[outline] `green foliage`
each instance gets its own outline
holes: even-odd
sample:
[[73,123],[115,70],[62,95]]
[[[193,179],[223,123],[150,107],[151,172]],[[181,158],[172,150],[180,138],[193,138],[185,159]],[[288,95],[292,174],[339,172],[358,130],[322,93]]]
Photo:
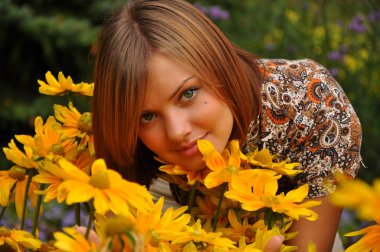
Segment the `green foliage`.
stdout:
[[0,53],[3,63],[0,69],[0,137],[2,145],[7,144],[14,134],[26,134],[32,129],[34,117],[38,115],[47,115],[52,113],[52,99],[38,95],[38,88],[37,79],[45,80],[45,74],[49,69],[56,77],[59,71],[72,76],[75,82],[85,81],[90,83],[92,79],[93,60],[91,49],[106,15],[122,1],[102,0],[91,1],[81,0],[55,1],[43,0],[24,1],[0,0]]

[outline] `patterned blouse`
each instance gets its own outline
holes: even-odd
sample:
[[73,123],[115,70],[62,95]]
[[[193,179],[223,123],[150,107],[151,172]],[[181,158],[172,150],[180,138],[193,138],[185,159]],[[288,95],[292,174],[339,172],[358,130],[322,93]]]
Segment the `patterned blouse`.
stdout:
[[251,122],[244,150],[249,151],[255,146],[268,148],[272,154],[277,153],[280,160],[288,158],[293,162],[299,162],[303,171],[294,178],[284,177],[280,182],[280,190],[287,191],[306,183],[309,183],[309,198],[318,197],[328,194],[330,190],[325,185],[327,181],[334,181],[334,173],[338,171],[355,178],[360,166],[361,158],[360,154],[361,138],[361,125],[353,108],[342,89],[326,68],[311,60],[307,59],[290,61],[290,60],[278,59],[274,60],[262,60],[261,69],[265,74],[262,86],[262,105],[258,120]]

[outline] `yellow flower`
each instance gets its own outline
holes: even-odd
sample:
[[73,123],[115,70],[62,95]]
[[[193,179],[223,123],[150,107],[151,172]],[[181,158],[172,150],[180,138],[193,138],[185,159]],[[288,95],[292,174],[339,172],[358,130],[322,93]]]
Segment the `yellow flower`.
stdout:
[[253,242],[255,238],[256,233],[259,229],[263,231],[267,230],[267,227],[265,225],[263,220],[259,220],[253,224],[249,224],[248,222],[248,218],[244,218],[242,223],[239,221],[234,210],[230,209],[228,212],[228,219],[231,226],[231,228],[224,228],[219,230],[222,231],[224,235],[234,241],[239,241],[241,237],[245,237],[245,241],[249,244]]
[[[250,245],[248,245],[252,248],[260,249],[261,251],[265,251],[266,248],[269,242],[272,238],[281,234],[280,230],[278,228],[274,228],[270,230],[261,231],[263,230],[257,230],[255,238],[255,242]],[[282,244],[280,248],[280,252],[286,252],[298,250],[296,246],[287,246]]]
[[300,17],[299,13],[293,10],[289,9],[288,8],[285,12],[285,14],[286,18],[291,22],[289,23],[296,24],[297,24],[300,18]]
[[[117,214],[121,212],[125,213],[129,212],[129,207],[135,207],[137,210],[146,212],[150,205],[151,200],[151,196],[145,187],[125,180],[115,171],[107,169],[105,162],[101,159],[96,160],[92,165],[91,170],[91,177],[72,163],[62,157],[58,161],[59,167],[50,162],[45,162],[42,166],[42,170],[63,180],[58,186],[57,190],[57,195],[58,199],[66,198],[66,204],[85,202],[94,199],[94,205],[96,212],[103,214],[110,210]],[[50,179],[44,176],[41,180],[46,179]],[[55,181],[51,178],[53,182]]]
[[192,242],[188,242],[190,243],[187,243],[184,247],[182,251],[185,252],[198,252],[198,250],[194,243]]
[[78,84],[74,84],[70,76],[66,78],[62,72],[59,72],[58,76],[58,80],[54,77],[50,71],[45,74],[46,82],[38,80],[38,84],[40,85],[39,90],[40,93],[48,95],[63,95],[68,92],[78,93],[87,96],[92,96],[93,94],[94,84],[92,83],[90,84],[82,82]]
[[263,252],[263,250],[255,248],[254,247],[255,245],[253,244],[247,245],[245,239],[244,235],[243,237],[240,237],[239,244],[238,243],[238,248],[232,249],[229,251],[234,252]]
[[69,252],[93,252],[98,251],[97,247],[96,247],[95,243],[89,241],[85,239],[85,237],[76,230],[73,228],[63,228],[63,229],[65,233],[61,232],[56,232],[53,234],[55,239],[54,246],[60,250],[60,251]]
[[169,164],[168,165],[164,165],[159,167],[159,170],[166,173],[170,175],[186,175],[187,177],[187,183],[190,185],[194,185],[196,181],[198,181],[203,182],[204,178],[206,175],[207,170],[205,169],[194,170],[185,168],[177,165],[173,165]]
[[351,236],[364,235],[361,239],[349,247],[345,250],[346,252],[369,251],[380,251],[380,219],[377,219],[377,224],[370,226],[358,231],[352,232],[344,235],[347,236]]
[[[63,180],[63,179],[60,178],[64,175],[61,168],[48,160],[44,160],[46,161],[41,162],[41,168],[38,174],[32,178],[32,181],[37,182],[42,184],[46,184],[50,185],[44,190],[42,191],[38,190],[34,192],[38,194],[43,194],[45,195],[44,200],[44,202],[49,202],[54,199],[57,199],[58,202],[61,203],[65,200],[66,196],[66,195],[62,194],[58,194],[58,191],[59,187]],[[48,167],[49,172],[45,171],[47,165]],[[53,174],[60,174],[60,176],[57,176]],[[49,163],[48,165],[46,164]]]
[[96,156],[91,154],[89,149],[87,147],[87,149],[80,151],[79,150],[70,162],[72,163],[81,170],[87,174],[90,174],[90,170],[91,166],[96,159]]
[[13,139],[12,139],[10,143],[8,144],[9,148],[3,148],[3,150],[7,159],[11,161],[15,164],[21,167],[26,168],[37,168],[37,164],[33,159],[33,152],[32,148],[24,145],[24,149],[25,153],[20,150],[16,145]]
[[[25,169],[17,166],[13,166],[10,170],[6,171],[0,171],[0,205],[4,207],[4,206],[8,206],[11,191],[14,186],[15,196],[15,201],[16,211],[19,218],[21,218],[22,213],[23,209],[26,186],[28,178],[28,175],[25,174]],[[37,200],[37,195],[33,192],[38,189],[38,185],[34,182],[31,182],[28,194],[31,201],[31,206],[35,207]]]
[[232,186],[232,190],[226,192],[225,195],[228,198],[239,201],[242,205],[243,210],[254,211],[264,208],[270,208],[274,212],[283,213],[297,220],[301,217],[303,217],[309,220],[316,220],[318,216],[316,213],[308,208],[320,205],[320,202],[316,201],[308,201],[301,203],[306,197],[308,193],[308,185],[306,184],[294,190],[290,191],[286,194],[282,193],[276,195],[278,187],[278,183],[273,174],[269,174],[263,171],[269,171],[271,170],[252,169],[250,170],[242,171],[233,182]]
[[62,123],[63,125],[60,131],[64,138],[75,138],[77,137],[81,139],[78,148],[81,150],[85,149],[88,145],[91,154],[95,154],[94,145],[94,141],[92,131],[92,115],[89,111],[82,114],[80,114],[70,101],[68,108],[64,106],[56,104],[54,105],[55,117],[58,121]]
[[174,232],[178,232],[184,228],[188,224],[190,220],[190,214],[184,214],[188,207],[181,207],[175,210],[172,207],[168,208],[162,215],[162,210],[164,202],[164,198],[160,198],[150,211],[146,213],[139,212],[136,217],[133,221],[135,223],[136,229],[138,232],[144,235],[144,239],[145,247],[147,250],[161,246],[165,246],[169,245],[166,242],[170,240],[170,234]]
[[200,220],[196,220],[198,221],[191,226],[186,226],[183,231],[179,232],[167,232],[163,231],[159,232],[162,234],[165,232],[168,238],[174,243],[181,243],[185,244],[189,242],[193,242],[203,248],[210,246],[217,248],[235,248],[234,242],[227,238],[222,237],[222,232],[207,232],[202,228]]
[[[231,189],[236,190],[243,192],[250,192],[248,195],[252,193],[258,196],[258,197],[262,195],[263,191],[270,192],[274,195],[276,192],[277,188],[272,186],[272,185],[276,186],[278,179],[282,177],[276,172],[272,170],[262,169],[249,169],[240,172],[236,178],[231,184]],[[253,192],[252,189],[254,186],[255,190]],[[271,191],[268,189],[275,189]]]
[[10,230],[4,226],[0,226],[0,247],[3,247],[4,250],[7,246],[8,247],[10,248],[6,251],[14,251],[21,252],[25,250],[26,249],[30,249],[35,250],[41,247],[41,242],[33,237],[33,235],[25,231],[21,230]]
[[374,220],[380,218],[380,179],[375,179],[372,187],[363,181],[358,179],[350,180],[351,181],[342,182],[336,191],[330,195],[330,199],[333,204],[353,209],[357,211],[360,218],[368,220]]
[[[267,230],[260,230],[262,229],[257,230],[256,234],[255,235],[254,242],[248,245],[246,243],[246,239],[245,241],[244,236],[240,238],[239,244],[239,248],[237,249],[231,250],[231,252],[260,252],[267,251],[266,248],[270,240],[274,237],[281,234],[280,230],[277,228],[273,228],[275,229]],[[297,246],[291,246],[281,245],[280,250],[280,252],[288,252],[297,250]]]
[[277,163],[272,160],[276,158],[276,155],[271,155],[268,149],[264,149],[260,150],[259,152],[257,148],[252,152],[248,153],[246,156],[247,161],[251,164],[259,167],[271,169],[283,175],[293,176],[297,174],[303,172],[300,170],[295,170],[295,168],[299,167],[301,163],[289,163],[288,164],[289,160],[282,161]]
[[202,197],[198,196],[197,198],[196,196],[196,205],[192,210],[192,215],[203,220],[206,220],[211,219],[215,216],[215,212],[217,208],[217,204],[214,204],[210,197]]
[[61,140],[61,133],[58,132],[61,126],[55,119],[53,116],[49,116],[45,124],[44,125],[43,120],[40,116],[35,119],[35,136],[33,137],[26,135],[17,135],[15,136],[18,141],[28,147],[32,148],[33,154],[34,159],[43,158],[53,159],[54,157],[61,156],[68,157],[74,155],[77,150],[75,139],[71,139]]
[[95,228],[97,234],[101,240],[101,251],[144,251],[144,238],[142,234],[137,231],[134,223],[132,222],[133,216],[116,215],[111,217],[107,219],[105,215],[95,214]]
[[[40,162],[40,166],[42,167],[37,175],[33,177],[33,181],[44,184],[50,184],[45,190],[41,191],[35,191],[35,193],[40,194],[45,194],[44,202],[49,202],[55,198],[60,203],[64,201],[67,195],[62,194],[58,194],[58,190],[60,185],[63,181],[62,177],[64,174],[61,168],[48,160],[43,160],[45,161]],[[71,161],[74,165],[87,174],[90,174],[90,168],[92,164],[95,160],[95,156],[91,156],[88,149],[77,152],[77,156]],[[49,168],[49,172],[42,168],[48,164]],[[55,174],[59,174],[59,176],[53,175]],[[66,178],[70,178],[67,175]]]
[[208,168],[212,170],[204,179],[204,184],[207,188],[211,188],[216,187],[226,182],[230,182],[233,177],[239,172],[240,166],[240,157],[239,144],[237,140],[232,140],[230,143],[230,150],[224,150],[222,154],[219,153],[211,142],[207,140],[198,140],[197,144],[200,151],[203,155],[203,159],[205,162]]

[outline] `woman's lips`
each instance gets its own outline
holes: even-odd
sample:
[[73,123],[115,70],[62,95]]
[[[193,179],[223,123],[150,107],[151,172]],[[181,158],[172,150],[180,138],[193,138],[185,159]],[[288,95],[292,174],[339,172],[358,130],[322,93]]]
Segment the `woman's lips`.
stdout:
[[200,153],[200,152],[197,145],[197,140],[206,138],[208,134],[207,134],[193,142],[192,143],[182,147],[176,151],[183,155],[188,156],[193,156]]
[[199,153],[200,153],[196,142],[195,142],[190,145],[184,147],[178,150],[178,152],[182,155],[189,156],[193,156]]

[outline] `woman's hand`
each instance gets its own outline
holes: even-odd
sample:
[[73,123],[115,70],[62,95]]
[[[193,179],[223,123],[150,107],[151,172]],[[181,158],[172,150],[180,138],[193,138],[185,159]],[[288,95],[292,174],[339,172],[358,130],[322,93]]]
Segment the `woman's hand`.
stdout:
[[273,237],[272,237],[268,243],[265,249],[265,252],[279,252],[284,240],[284,236],[282,235],[278,235]]
[[[88,239],[89,242],[93,242],[98,247],[100,247],[100,241],[101,243],[99,236],[94,232],[96,231],[90,230],[89,234]],[[80,226],[76,228],[77,231],[84,236],[86,232],[86,230],[87,228],[83,226]]]
[[312,210],[316,212],[320,217],[315,221],[309,221],[305,219],[301,219],[298,221],[294,221],[288,232],[298,232],[296,237],[287,241],[286,240],[286,245],[291,245],[299,247],[297,251],[304,252],[308,251],[308,246],[311,241],[315,244],[317,251],[332,251],[333,246],[336,234],[340,219],[342,208],[333,205],[329,200],[328,196],[324,196],[318,198],[312,199],[322,201],[321,205],[313,208]]

